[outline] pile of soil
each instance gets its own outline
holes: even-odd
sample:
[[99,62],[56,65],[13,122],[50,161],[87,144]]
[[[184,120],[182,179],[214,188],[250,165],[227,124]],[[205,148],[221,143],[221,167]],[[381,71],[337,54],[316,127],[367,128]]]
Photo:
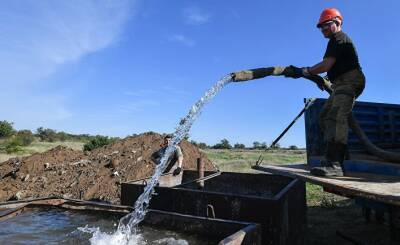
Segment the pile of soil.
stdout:
[[[16,200],[32,198],[56,196],[60,197],[89,200],[100,200],[118,204],[120,200],[120,183],[148,177],[153,174],[156,165],[151,159],[151,155],[161,147],[163,142],[163,136],[152,132],[126,138],[89,152],[78,151],[60,146],[43,153],[39,153],[21,158],[13,158],[0,164],[0,201]],[[187,141],[182,141],[180,145],[184,156],[183,169],[197,169],[197,158],[202,157],[207,170],[214,170],[213,166],[209,159],[196,147]]]

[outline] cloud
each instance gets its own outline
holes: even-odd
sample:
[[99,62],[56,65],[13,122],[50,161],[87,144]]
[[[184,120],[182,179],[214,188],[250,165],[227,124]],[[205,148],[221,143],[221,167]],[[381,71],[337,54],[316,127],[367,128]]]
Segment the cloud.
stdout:
[[183,35],[179,34],[174,34],[168,38],[169,41],[174,42],[180,43],[184,45],[189,47],[193,47],[195,44],[195,42],[191,39]]
[[61,65],[78,60],[84,56],[102,49],[112,44],[117,38],[129,16],[132,3],[128,0],[102,1],[89,0],[85,1],[47,1],[25,1],[23,6],[19,3],[13,3],[3,4],[0,13],[1,20],[0,25],[0,46],[0,67],[2,67],[1,80],[11,82],[15,84],[33,82],[44,78],[55,72]]
[[199,25],[204,24],[210,21],[211,15],[202,10],[196,7],[188,7],[183,10],[183,15],[186,23],[192,25]]
[[74,116],[73,110],[68,107],[68,97],[62,96],[63,91],[57,91],[57,85],[53,86],[52,92],[48,87],[48,78],[68,64],[77,62],[89,54],[105,49],[117,41],[131,15],[134,1],[126,0],[88,0],[82,1],[76,0],[62,1],[40,0],[42,1],[28,0],[22,3],[18,1],[3,2],[0,11],[0,43],[1,47],[0,52],[0,103],[9,105],[0,107],[0,115],[4,118],[15,122],[16,126],[20,125],[24,127],[35,127],[48,123],[65,120]]

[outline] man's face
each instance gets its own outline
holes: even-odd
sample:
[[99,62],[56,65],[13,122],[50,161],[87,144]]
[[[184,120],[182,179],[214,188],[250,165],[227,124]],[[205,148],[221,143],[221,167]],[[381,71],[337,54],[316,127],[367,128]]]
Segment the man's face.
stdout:
[[172,139],[170,138],[165,138],[164,140],[164,144],[165,146],[170,145]]
[[322,24],[321,23],[320,29],[325,38],[328,38],[338,31],[338,27],[334,21],[328,21]]

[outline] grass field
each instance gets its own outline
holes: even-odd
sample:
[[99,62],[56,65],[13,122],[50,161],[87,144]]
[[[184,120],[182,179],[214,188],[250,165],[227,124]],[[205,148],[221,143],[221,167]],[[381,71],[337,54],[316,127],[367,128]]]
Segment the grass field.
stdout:
[[245,172],[251,172],[251,165],[254,165],[261,155],[263,160],[262,163],[269,164],[284,164],[306,162],[306,154],[304,150],[267,150],[269,151],[261,150],[224,150],[208,149],[204,151],[209,159],[219,167],[222,171]]

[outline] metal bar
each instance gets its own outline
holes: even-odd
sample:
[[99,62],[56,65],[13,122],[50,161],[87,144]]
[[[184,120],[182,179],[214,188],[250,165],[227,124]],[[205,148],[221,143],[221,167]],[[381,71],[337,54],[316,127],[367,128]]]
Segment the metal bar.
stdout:
[[[197,158],[197,165],[198,175],[198,179],[200,179],[204,178],[204,162],[203,162],[201,157],[199,158]],[[198,185],[199,189],[203,189],[204,187],[204,180],[202,180],[198,182]]]
[[[141,181],[145,181],[153,176],[148,176],[150,177],[146,177],[141,179],[132,180],[124,182],[126,183],[129,183]],[[173,173],[171,172],[167,172],[169,173],[164,173],[160,175],[160,177],[165,176],[172,175]]]
[[202,178],[195,179],[181,184],[176,187],[178,187],[193,183],[202,181],[206,180],[211,179],[220,175],[221,175],[221,172],[219,171],[215,173],[204,177]]
[[312,98],[314,99],[311,99],[307,100],[304,107],[300,112],[294,119],[284,130],[272,143],[270,146],[270,148],[273,148],[278,142],[286,133],[295,123],[304,113],[314,102],[316,99]]

